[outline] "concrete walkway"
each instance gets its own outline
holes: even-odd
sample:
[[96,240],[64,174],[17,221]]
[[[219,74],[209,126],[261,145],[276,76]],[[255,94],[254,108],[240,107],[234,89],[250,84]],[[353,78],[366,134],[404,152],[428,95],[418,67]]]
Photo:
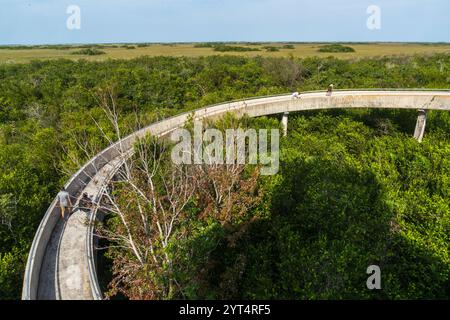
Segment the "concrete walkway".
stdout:
[[85,299],[92,300],[93,298],[89,283],[89,279],[86,256],[87,252],[83,241],[86,235],[86,223],[89,221],[86,212],[78,210],[65,219],[60,221],[55,228],[48,246],[47,247],[40,275],[40,280],[38,294],[38,299],[43,300],[62,300]]
[[[101,299],[95,268],[94,249],[92,243],[92,225],[85,223],[95,218],[95,213],[77,210],[65,221],[61,221],[55,199],[45,215],[36,233],[29,255],[24,278],[22,298],[26,300],[41,299]],[[335,108],[391,108],[435,110],[450,110],[450,91],[335,91],[332,97],[326,97],[324,92],[302,93],[299,99],[292,99],[291,95],[268,97],[226,103],[197,110],[193,116],[197,119],[218,117],[230,111],[239,116],[246,114],[252,117],[301,111]],[[65,187],[78,202],[82,194],[86,193],[96,201],[100,198],[103,186],[108,182],[124,160],[118,151],[118,146],[131,152],[134,140],[149,133],[160,136],[184,125],[191,117],[193,113],[186,113],[153,124],[129,136],[103,151],[91,160],[73,176]]]
[[121,158],[116,158],[104,166],[91,180],[81,192],[75,204],[75,210],[68,218],[67,213],[65,219],[60,218],[52,233],[51,237],[46,249],[42,264],[37,295],[37,299],[42,300],[94,300],[89,274],[88,259],[87,237],[91,236],[88,232],[88,228],[92,212],[90,209],[77,208],[83,193],[86,193],[90,198],[95,200],[100,197],[101,189],[111,173],[120,162]]

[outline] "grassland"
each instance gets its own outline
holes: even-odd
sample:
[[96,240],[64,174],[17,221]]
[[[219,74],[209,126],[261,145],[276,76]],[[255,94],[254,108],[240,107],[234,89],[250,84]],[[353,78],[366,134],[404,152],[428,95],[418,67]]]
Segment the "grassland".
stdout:
[[[450,53],[450,44],[379,43],[368,43],[346,44],[355,49],[355,52],[341,53],[334,53],[318,52],[318,50],[324,43],[309,43],[293,44],[294,48],[290,49],[283,48],[284,43],[261,43],[259,44],[239,44],[240,46],[260,49],[260,51],[236,52],[218,52],[210,47],[197,47],[193,44],[153,44],[146,46],[136,46],[132,49],[123,45],[105,45],[100,48],[107,54],[95,56],[83,55],[73,55],[75,51],[80,50],[77,46],[63,48],[53,47],[38,48],[34,47],[17,49],[0,47],[0,63],[18,63],[28,62],[35,59],[53,59],[64,58],[73,60],[82,59],[99,61],[107,59],[130,59],[142,56],[186,56],[190,57],[216,55],[234,55],[252,57],[260,55],[274,57],[310,57],[312,56],[323,57],[333,56],[337,58],[346,59],[386,56],[443,53]],[[278,47],[280,51],[270,52],[265,49],[268,45]]]

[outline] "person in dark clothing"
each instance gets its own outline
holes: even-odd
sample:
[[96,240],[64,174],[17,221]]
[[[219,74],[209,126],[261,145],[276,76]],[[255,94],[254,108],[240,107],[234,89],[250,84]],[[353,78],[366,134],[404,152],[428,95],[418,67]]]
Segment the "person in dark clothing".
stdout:
[[331,96],[333,92],[334,85],[332,84],[330,84],[327,91],[327,96]]
[[83,193],[82,197],[80,201],[79,207],[82,209],[86,209],[90,210],[92,207],[92,200],[87,193]]

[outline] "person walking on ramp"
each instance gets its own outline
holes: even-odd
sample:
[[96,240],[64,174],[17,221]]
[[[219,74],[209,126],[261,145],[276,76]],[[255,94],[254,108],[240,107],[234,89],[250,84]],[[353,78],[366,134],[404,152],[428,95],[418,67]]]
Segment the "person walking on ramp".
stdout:
[[60,192],[59,192],[57,196],[58,196],[59,205],[60,205],[62,219],[66,218],[65,217],[65,212],[66,208],[69,210],[68,208],[72,207],[72,203],[70,199],[70,195],[69,194],[64,187],[62,187]]

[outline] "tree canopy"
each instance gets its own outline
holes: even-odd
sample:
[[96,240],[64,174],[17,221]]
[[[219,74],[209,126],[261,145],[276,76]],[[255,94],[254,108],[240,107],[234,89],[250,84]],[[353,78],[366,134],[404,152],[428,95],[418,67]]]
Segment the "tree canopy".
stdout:
[[[291,134],[282,143],[282,161],[280,174],[272,178],[257,180],[264,197],[248,217],[225,228],[222,224],[210,221],[196,230],[185,246],[198,246],[198,259],[188,268],[197,268],[199,278],[183,281],[183,296],[190,297],[295,298],[365,298],[374,296],[363,289],[367,264],[378,263],[385,269],[384,284],[386,288],[376,298],[448,297],[449,291],[449,161],[450,114],[443,112],[431,112],[424,144],[417,144],[410,136],[414,128],[416,113],[408,111],[373,110],[306,114],[291,120]],[[450,54],[438,54],[429,56],[397,57],[351,60],[309,58],[301,59],[219,56],[195,58],[154,57],[98,62],[60,60],[36,61],[25,64],[0,64],[0,249],[0,299],[19,299],[27,254],[38,225],[59,187],[91,156],[108,145],[108,139],[114,139],[114,130],[100,106],[106,88],[113,88],[121,114],[120,125],[125,134],[136,130],[136,113],[141,124],[147,124],[171,115],[215,103],[248,97],[299,91],[325,89],[331,82],[338,88],[449,88]],[[230,247],[229,236],[245,227]],[[204,239],[216,239],[214,248]]]

